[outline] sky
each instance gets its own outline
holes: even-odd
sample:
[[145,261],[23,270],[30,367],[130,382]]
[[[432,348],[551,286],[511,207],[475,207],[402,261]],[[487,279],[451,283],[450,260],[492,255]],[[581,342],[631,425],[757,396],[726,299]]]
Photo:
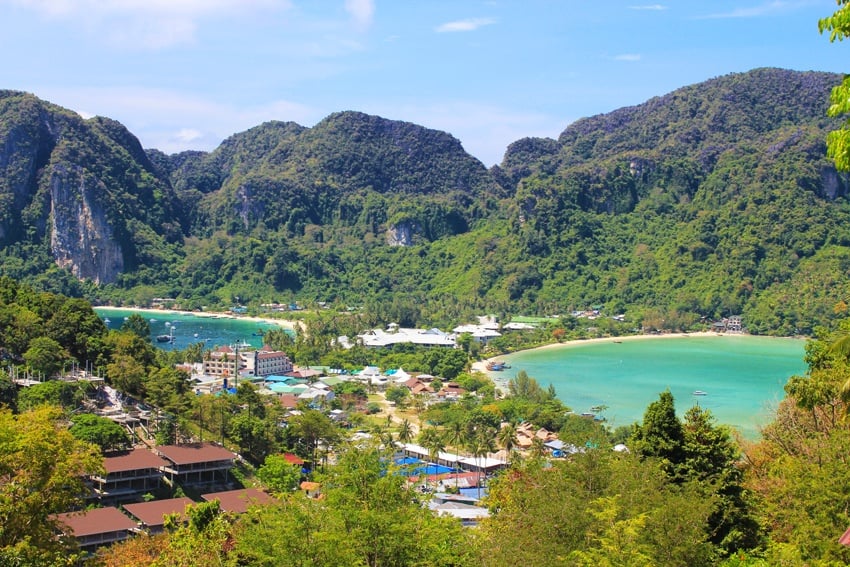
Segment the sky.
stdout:
[[572,121],[632,105],[714,77],[764,67],[850,73],[850,42],[832,44],[818,33],[817,21],[838,9],[835,0],[645,1],[531,0],[0,0],[0,89],[22,90],[86,116],[102,115],[120,121],[147,147],[173,153],[189,149],[211,151],[229,136],[270,120],[293,121],[309,128],[333,112],[354,110],[449,132],[488,167],[501,161],[508,144],[525,137],[557,137]]

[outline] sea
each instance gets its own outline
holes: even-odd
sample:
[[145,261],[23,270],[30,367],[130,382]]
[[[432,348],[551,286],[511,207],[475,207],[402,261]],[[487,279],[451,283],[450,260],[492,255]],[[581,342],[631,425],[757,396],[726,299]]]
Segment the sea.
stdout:
[[[282,328],[276,324],[225,316],[210,317],[170,311],[155,312],[142,310],[106,308],[96,307],[95,311],[104,321],[110,329],[120,329],[126,318],[133,314],[139,314],[149,322],[151,329],[151,340],[154,345],[165,350],[182,350],[193,344],[202,342],[210,349],[220,346],[240,344],[255,347],[263,347],[263,335],[268,330]],[[174,342],[161,343],[156,341],[156,336],[169,335],[173,332]]]
[[770,422],[777,406],[784,396],[784,386],[790,376],[805,374],[807,367],[803,359],[805,340],[736,335],[625,339],[620,342],[577,342],[551,348],[528,350],[502,357],[511,367],[500,372],[489,372],[490,376],[503,386],[522,369],[545,388],[552,384],[559,399],[577,413],[592,412],[591,408],[605,407],[597,414],[613,427],[640,422],[648,404],[658,399],[660,393],[669,388],[674,397],[679,416],[696,404],[711,411],[718,422],[737,428],[745,438],[758,439],[759,427]]

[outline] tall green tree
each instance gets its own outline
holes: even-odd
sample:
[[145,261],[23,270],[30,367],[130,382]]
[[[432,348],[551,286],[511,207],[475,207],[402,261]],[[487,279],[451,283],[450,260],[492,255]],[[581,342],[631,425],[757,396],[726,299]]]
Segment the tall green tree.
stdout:
[[[828,154],[835,162],[837,168],[846,171],[850,171],[850,74],[843,79],[841,84],[833,88],[830,97],[830,106],[828,110],[828,115],[834,117],[847,116],[842,127],[829,133],[827,138],[828,148]],[[819,20],[818,25],[820,33],[829,32],[830,42],[841,41],[850,36],[850,0],[836,0],[839,7],[831,16]]]
[[644,458],[655,458],[659,460],[663,469],[673,478],[678,474],[678,469],[684,459],[684,434],[681,422],[676,415],[674,399],[671,391],[667,390],[659,395],[659,399],[649,404],[645,412],[642,423],[635,426],[632,436],[631,444],[633,449]]
[[72,424],[69,431],[75,438],[97,446],[104,452],[126,448],[130,444],[130,439],[124,428],[113,420],[92,414],[83,413],[75,415],[71,418]]
[[56,524],[51,515],[70,510],[81,504],[88,490],[83,481],[84,475],[102,471],[103,462],[97,447],[76,439],[61,422],[61,411],[55,407],[44,406],[15,416],[9,410],[0,410],[0,520],[0,559],[17,556],[25,559],[22,565],[43,564],[37,558],[56,553],[57,564],[64,564],[60,557],[67,551],[55,537]]
[[36,375],[49,379],[58,375],[71,360],[70,354],[56,341],[48,337],[37,337],[31,341],[29,347],[23,356],[29,370]]
[[121,326],[120,330],[123,332],[127,332],[132,333],[139,337],[145,341],[150,341],[151,327],[148,321],[138,313],[134,313],[125,319]]

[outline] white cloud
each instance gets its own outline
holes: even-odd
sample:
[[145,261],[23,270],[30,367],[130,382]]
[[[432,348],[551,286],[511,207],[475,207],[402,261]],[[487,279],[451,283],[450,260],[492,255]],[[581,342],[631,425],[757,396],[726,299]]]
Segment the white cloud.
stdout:
[[737,8],[727,12],[711,14],[702,17],[702,19],[726,19],[759,17],[782,12],[794,7],[789,2],[780,0],[768,2],[759,5],[747,7]]
[[439,33],[456,32],[461,32],[474,31],[482,27],[496,23],[496,20],[491,18],[472,18],[470,19],[460,20],[444,23],[435,28],[435,31]]
[[629,6],[629,9],[633,10],[644,11],[664,11],[668,7],[660,4],[652,4],[650,5],[639,5]]
[[345,10],[352,17],[358,28],[364,29],[371,25],[374,14],[375,8],[373,0],[345,0]]
[[613,57],[614,60],[618,61],[622,61],[633,62],[641,60],[641,54],[620,54]]
[[95,37],[102,37],[115,46],[128,46],[155,50],[192,42],[201,21],[207,18],[230,18],[270,10],[284,10],[290,7],[289,0],[0,0],[0,3],[10,3],[25,7],[41,14],[47,18],[71,22],[81,29]]
[[140,139],[143,146],[171,153],[187,150],[213,150],[227,137],[270,120],[293,121],[303,125],[311,125],[324,116],[320,111],[298,103],[282,100],[251,106],[218,102],[200,96],[162,89],[116,87],[109,88],[53,89],[35,89],[36,96],[76,111],[84,117],[96,115],[105,116],[118,120]]

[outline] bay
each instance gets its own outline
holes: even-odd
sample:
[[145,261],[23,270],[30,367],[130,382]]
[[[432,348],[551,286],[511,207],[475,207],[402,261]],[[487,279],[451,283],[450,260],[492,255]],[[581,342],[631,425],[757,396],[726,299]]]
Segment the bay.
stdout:
[[[163,310],[142,310],[95,307],[95,311],[107,324],[110,329],[120,329],[126,318],[133,314],[139,314],[150,323],[151,331],[151,342],[162,349],[184,349],[193,343],[204,342],[207,348],[211,349],[217,346],[232,345],[237,342],[255,347],[263,346],[262,334],[271,329],[281,329],[277,324],[258,320],[226,316],[201,316],[187,313]],[[155,340],[157,336],[170,334],[173,327],[174,343],[160,343]]]
[[[647,405],[658,399],[658,394],[669,388],[675,399],[677,411],[680,415],[695,404],[711,410],[717,421],[735,427],[747,438],[758,439],[760,426],[769,422],[777,405],[784,396],[784,386],[790,376],[804,374],[807,368],[803,360],[805,340],[734,335],[712,336],[676,336],[657,338],[626,338],[621,341],[577,342],[555,347],[529,350],[502,357],[512,367],[501,372],[491,372],[490,376],[503,384],[523,369],[544,388],[553,385],[559,399],[579,414],[595,406],[608,406],[601,414],[613,428],[641,421]],[[694,391],[703,391],[706,395],[694,395]]]

